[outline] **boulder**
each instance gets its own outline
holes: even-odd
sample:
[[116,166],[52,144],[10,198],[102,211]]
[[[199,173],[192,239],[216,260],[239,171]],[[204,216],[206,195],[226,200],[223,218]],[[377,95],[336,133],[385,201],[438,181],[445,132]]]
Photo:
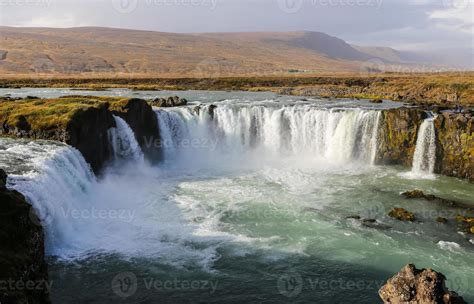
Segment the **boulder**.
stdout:
[[153,106],[160,107],[172,107],[183,106],[187,105],[188,101],[184,98],[181,98],[177,96],[171,96],[173,97],[163,98],[156,98],[149,103]]
[[369,101],[371,102],[370,103],[378,104],[383,103],[383,100],[381,99],[373,99]]
[[[23,195],[16,191],[9,190],[5,187],[6,173],[0,169],[0,273],[0,282],[4,283],[0,289],[0,303],[28,303],[37,304],[50,303],[49,294],[47,265],[44,258],[44,235],[42,227],[37,222],[31,219],[35,215],[34,211]],[[31,286],[32,283],[35,288],[18,288],[18,286]]]
[[406,210],[402,208],[394,208],[394,209],[390,211],[388,215],[391,217],[401,221],[415,221],[415,216],[413,213]]
[[390,279],[387,282],[379,291],[379,295],[385,304],[393,303],[404,304],[461,304],[466,303],[462,298],[454,292],[447,290],[445,283],[446,279],[444,275],[431,269],[417,269],[414,265],[410,264],[403,268],[400,272]]
[[425,194],[420,190],[411,190],[413,191],[409,191],[402,193],[402,197],[403,196],[408,199],[414,199],[425,198]]
[[468,217],[460,215],[459,214],[456,218],[457,224],[458,222],[458,227],[459,231],[471,234],[474,234],[474,217]]

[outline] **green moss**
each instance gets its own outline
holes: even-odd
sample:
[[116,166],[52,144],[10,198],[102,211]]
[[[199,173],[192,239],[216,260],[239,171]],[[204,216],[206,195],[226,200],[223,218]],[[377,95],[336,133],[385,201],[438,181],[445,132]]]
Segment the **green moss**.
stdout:
[[57,128],[64,128],[77,111],[86,109],[92,107],[97,107],[102,104],[107,103],[123,102],[124,98],[103,97],[81,96],[72,96],[63,98],[34,100],[12,101],[4,101],[0,102],[0,123],[5,121],[10,125],[18,127],[26,120],[32,130],[51,130]]

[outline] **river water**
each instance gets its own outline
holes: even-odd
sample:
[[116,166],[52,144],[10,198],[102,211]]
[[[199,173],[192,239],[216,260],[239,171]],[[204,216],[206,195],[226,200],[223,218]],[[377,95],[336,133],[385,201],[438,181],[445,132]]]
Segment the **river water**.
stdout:
[[[174,109],[155,109],[161,130],[165,160],[159,165],[146,164],[124,121],[110,132],[115,156],[123,159],[112,164],[101,179],[94,176],[78,151],[65,145],[46,141],[0,139],[0,164],[10,173],[9,186],[22,192],[34,206],[45,227],[47,242],[46,246],[54,303],[196,303],[248,302],[277,303],[379,303],[377,291],[384,282],[408,263],[433,268],[447,275],[449,287],[464,296],[467,301],[474,301],[474,241],[466,235],[459,234],[452,219],[463,211],[420,200],[407,201],[399,196],[401,192],[417,188],[444,198],[473,203],[474,186],[461,180],[420,172],[410,174],[413,168],[374,166],[380,109],[399,106],[391,101],[377,106],[364,101],[307,99],[264,93],[228,92],[136,92],[125,90],[78,92],[65,89],[0,89],[0,95],[52,97],[73,94],[151,97],[178,95],[190,99],[191,106]],[[404,223],[388,218],[387,213],[394,207],[402,207],[415,212],[418,222]],[[367,228],[358,220],[346,218],[355,215],[378,221]],[[450,222],[444,226],[435,221],[438,216],[449,218]],[[211,120],[209,103],[217,104]]]

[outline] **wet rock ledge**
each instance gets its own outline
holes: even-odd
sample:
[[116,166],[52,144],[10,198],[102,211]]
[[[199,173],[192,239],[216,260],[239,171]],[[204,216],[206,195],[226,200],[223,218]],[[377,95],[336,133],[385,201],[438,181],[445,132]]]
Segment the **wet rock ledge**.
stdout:
[[445,284],[446,276],[431,269],[417,269],[415,265],[409,264],[403,268],[400,272],[390,279],[387,282],[379,291],[379,295],[385,304],[460,304],[467,304],[462,297],[452,291],[448,290]]
[[109,143],[108,134],[109,128],[117,127],[113,115],[123,118],[132,129],[147,158],[151,161],[155,161],[161,159],[161,152],[159,148],[146,144],[150,142],[155,142],[160,138],[157,118],[152,108],[145,100],[137,99],[106,97],[78,96],[68,96],[63,98],[51,99],[28,99],[16,101],[6,100],[0,100],[0,136],[8,136],[18,138],[26,138],[52,140],[64,142],[78,149],[97,175],[112,156],[112,148]]
[[[438,113],[434,122],[436,133],[436,156],[435,173],[467,179],[474,183],[474,115],[471,113],[456,113],[452,112],[446,112]],[[381,164],[411,166],[413,161],[419,129],[424,120],[429,116],[428,112],[422,109],[416,108],[402,108],[383,111],[381,126],[379,132],[379,143],[376,163]]]
[[0,282],[0,303],[21,303],[35,304],[50,303],[49,294],[49,287],[47,268],[44,258],[44,235],[42,227],[39,225],[33,209],[27,202],[24,196],[16,191],[8,190],[6,187],[7,174],[0,168]]

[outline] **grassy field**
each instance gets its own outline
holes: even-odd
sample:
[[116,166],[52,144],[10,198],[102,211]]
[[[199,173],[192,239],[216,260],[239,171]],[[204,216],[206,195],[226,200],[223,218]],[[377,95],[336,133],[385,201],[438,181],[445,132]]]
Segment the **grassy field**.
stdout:
[[436,104],[452,106],[459,104],[467,106],[474,106],[474,71],[464,73],[400,74],[388,73],[368,76],[366,77],[355,74],[336,74],[321,76],[295,77],[238,77],[216,78],[166,78],[144,77],[139,78],[117,77],[68,77],[64,76],[29,78],[16,77],[12,78],[0,78],[0,87],[18,88],[23,87],[51,87],[101,90],[111,88],[127,88],[137,90],[233,90],[256,91],[270,91],[282,94],[308,96],[356,98],[380,98],[419,104]]

